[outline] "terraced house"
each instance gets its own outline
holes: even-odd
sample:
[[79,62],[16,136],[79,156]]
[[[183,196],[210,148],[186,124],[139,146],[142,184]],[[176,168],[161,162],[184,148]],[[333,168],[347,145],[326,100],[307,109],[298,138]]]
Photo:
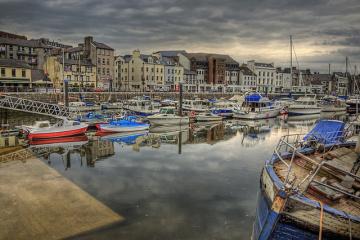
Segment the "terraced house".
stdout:
[[160,60],[156,56],[150,55],[141,54],[139,50],[134,50],[132,55],[118,56],[115,61],[115,69],[116,81],[115,85],[117,85],[120,91],[155,91],[164,86],[164,77],[165,67]]
[[75,91],[84,91],[95,88],[96,84],[96,68],[89,59],[77,59],[79,60],[69,59],[65,58],[64,65],[64,77],[62,72],[63,66],[63,62],[62,57],[58,56],[49,57],[44,65],[49,78],[51,79],[53,83],[55,88],[61,89],[63,86],[63,78],[67,79],[69,84],[70,90]]
[[42,69],[46,56],[50,53],[50,49],[54,47],[43,44],[40,40],[30,40],[19,38],[8,38],[0,37],[0,59],[11,59],[23,61],[27,63],[33,69]]
[[80,43],[77,47],[71,48],[66,49],[66,58],[73,60],[78,60],[80,59],[90,63],[96,67],[96,87],[104,90],[108,90],[112,88],[114,84],[114,49],[103,43],[98,42],[94,41],[93,36],[88,36],[84,38],[84,43]]
[[28,89],[32,87],[31,66],[25,62],[12,59],[0,59],[0,91],[15,91],[18,89]]

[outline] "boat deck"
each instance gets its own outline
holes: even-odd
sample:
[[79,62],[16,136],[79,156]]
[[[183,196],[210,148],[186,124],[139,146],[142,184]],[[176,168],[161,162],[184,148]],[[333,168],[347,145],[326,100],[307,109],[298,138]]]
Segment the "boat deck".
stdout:
[[[353,178],[345,175],[343,171],[355,173],[352,170],[359,156],[353,149],[342,147],[330,151],[324,154],[318,153],[305,156],[296,156],[289,175],[289,182],[296,186],[308,175],[311,170],[315,169],[316,165],[304,159],[306,156],[319,163],[325,161],[325,164],[321,168],[314,178],[314,180],[335,187],[351,194],[360,193],[360,182]],[[310,183],[306,181],[299,186],[299,191],[304,193],[308,198],[318,201],[321,201],[334,208],[355,216],[360,216],[360,201],[350,197],[345,194],[321,185],[313,181]],[[288,167],[281,161],[276,161],[274,164],[274,168],[279,178],[283,181],[285,181],[288,171]],[[356,172],[356,176],[360,177],[360,170]],[[290,159],[286,159],[286,163],[290,164]]]

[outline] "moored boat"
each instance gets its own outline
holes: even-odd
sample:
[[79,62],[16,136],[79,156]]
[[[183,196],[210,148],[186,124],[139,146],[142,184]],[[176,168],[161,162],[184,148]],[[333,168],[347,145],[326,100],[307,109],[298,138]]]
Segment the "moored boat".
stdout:
[[151,116],[148,116],[147,118],[153,126],[154,125],[174,125],[185,124],[189,124],[189,117],[187,116],[180,116],[176,114],[176,108],[174,107],[162,107],[160,110],[160,112]]
[[211,104],[208,100],[196,99],[194,100],[184,100],[182,106],[183,110],[188,111],[199,112],[203,112],[208,111],[211,105]]
[[307,97],[300,97],[291,104],[290,105],[288,108],[288,114],[291,115],[301,115],[314,114],[318,114],[321,112],[321,108],[320,105],[319,107],[315,98]]
[[121,119],[119,120],[115,120],[108,122],[110,123],[102,124],[98,124],[97,127],[101,132],[110,132],[114,133],[119,132],[124,132],[141,131],[149,129],[149,124],[137,122],[133,119]]
[[87,124],[79,122],[80,121],[73,121],[65,119],[61,122],[61,123],[50,126],[46,124],[42,125],[43,124],[34,124],[38,127],[35,127],[31,129],[27,132],[27,137],[29,140],[38,139],[47,139],[51,138],[68,137],[84,134],[86,133],[88,126]]
[[360,112],[359,110],[360,106],[360,97],[358,96],[354,96],[350,98],[351,99],[346,100],[347,110],[346,108],[347,113],[351,114],[355,114]]
[[152,101],[148,98],[141,99],[139,98],[135,98],[137,99],[132,99],[123,105],[124,110],[128,110],[136,115],[143,116],[148,116],[153,115],[159,112],[160,107],[160,103],[154,102]]
[[332,120],[322,120],[306,135],[295,134],[283,136],[278,143],[272,156],[265,164],[261,175],[256,214],[253,229],[252,239],[333,239],[360,239],[360,208],[359,204],[360,196],[360,178],[358,162],[358,155],[355,150],[355,143],[344,141],[344,122]]
[[223,117],[222,117],[211,112],[201,112],[203,113],[198,113],[195,117],[196,121],[200,122],[213,121],[222,121]]
[[321,112],[341,112],[346,111],[347,106],[344,100],[341,99],[334,96],[327,96],[321,99]]
[[214,102],[213,106],[211,109],[211,111],[212,113],[222,117],[232,117],[234,111],[239,109],[240,107],[239,105],[234,102],[222,100],[223,101],[220,101]]
[[270,118],[278,116],[281,109],[281,107],[273,104],[267,97],[263,97],[260,93],[252,93],[250,94],[245,96],[245,99],[242,105],[240,110],[235,110],[233,116],[234,118],[247,119],[263,119]]

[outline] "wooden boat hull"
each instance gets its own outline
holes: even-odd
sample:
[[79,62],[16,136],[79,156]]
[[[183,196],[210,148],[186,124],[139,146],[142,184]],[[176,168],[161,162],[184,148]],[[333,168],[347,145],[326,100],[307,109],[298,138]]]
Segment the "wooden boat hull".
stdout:
[[[252,235],[252,240],[265,239],[299,239],[313,240],[318,239],[321,211],[321,207],[319,202],[308,198],[302,195],[296,194],[290,196],[285,200],[284,196],[281,209],[278,208],[279,204],[278,201],[282,194],[283,183],[276,173],[272,164],[279,159],[273,156],[273,159],[267,161],[261,175],[260,186],[260,192],[258,196],[257,210]],[[323,231],[323,239],[349,239],[349,234],[351,231],[352,239],[360,239],[360,217],[348,214],[342,211],[335,209],[328,205],[323,204],[323,217],[322,221]],[[301,152],[305,154],[315,151],[310,148],[306,148]]]

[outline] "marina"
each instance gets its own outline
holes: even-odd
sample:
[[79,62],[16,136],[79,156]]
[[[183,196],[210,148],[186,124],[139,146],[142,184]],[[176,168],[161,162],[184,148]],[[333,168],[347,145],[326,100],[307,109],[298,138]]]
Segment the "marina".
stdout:
[[[34,118],[24,118],[23,111],[8,110],[7,126],[15,128],[21,126],[19,136],[21,143],[31,155],[23,154],[24,160],[17,161],[15,156],[13,161],[6,160],[0,161],[0,169],[10,169],[12,162],[24,169],[29,168],[32,159],[36,156],[35,160],[46,167],[49,171],[57,173],[69,182],[77,186],[118,217],[103,218],[105,222],[93,225],[80,221],[85,227],[63,233],[72,239],[106,239],[116,236],[124,236],[128,239],[147,239],[153,237],[180,239],[205,239],[221,237],[223,239],[260,239],[267,226],[256,224],[267,220],[259,219],[258,211],[267,212],[255,199],[270,198],[261,194],[262,170],[277,145],[287,135],[306,135],[322,119],[338,119],[340,123],[350,123],[354,118],[343,111],[321,112],[314,114],[290,115],[280,113],[280,107],[285,106],[268,99],[262,100],[261,96],[255,93],[243,97],[243,107],[259,106],[259,110],[253,111],[261,117],[250,119],[217,115],[210,100],[194,101],[201,103],[201,111],[186,109],[179,110],[179,103],[169,107],[168,101],[158,108],[159,112],[148,117],[141,113],[137,115],[126,107],[110,111],[89,112],[84,115],[76,115],[77,120],[65,120],[55,114],[52,119],[41,113]],[[305,235],[313,240],[318,233],[314,225]],[[273,108],[277,113],[273,116],[264,116],[263,112]],[[30,184],[24,183],[22,191],[33,191]],[[75,129],[83,129],[85,125],[88,130],[69,135]],[[358,225],[358,213],[355,212],[353,226]],[[222,103],[216,106],[231,106],[222,98]],[[8,232],[6,236],[16,236],[22,233]],[[147,98],[148,106],[153,106],[152,100]],[[329,229],[324,228],[324,235],[329,234]],[[271,236],[276,236],[278,230],[273,230]],[[2,158],[8,160],[8,152]],[[275,225],[272,229],[283,229]],[[354,228],[351,234],[358,234]],[[16,184],[9,182],[6,187]],[[276,239],[269,236],[265,239]]]

